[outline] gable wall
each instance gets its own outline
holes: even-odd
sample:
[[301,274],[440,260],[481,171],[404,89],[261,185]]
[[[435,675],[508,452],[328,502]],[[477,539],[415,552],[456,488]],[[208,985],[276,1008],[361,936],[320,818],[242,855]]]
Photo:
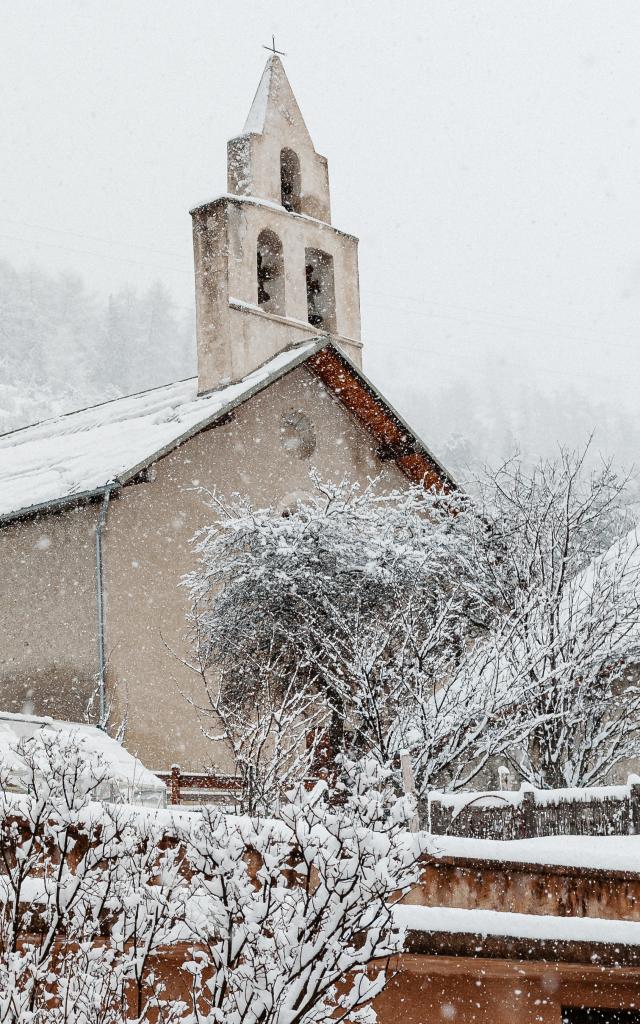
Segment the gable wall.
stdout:
[[[120,715],[128,711],[127,746],[151,768],[166,769],[174,762],[195,771],[211,760],[212,746],[202,739],[196,716],[178,690],[201,693],[200,680],[183,667],[166,647],[183,654],[187,595],[179,586],[181,576],[194,566],[189,538],[211,518],[197,487],[213,488],[222,495],[241,493],[260,505],[274,504],[283,508],[310,490],[309,469],[315,465],[321,476],[337,480],[345,476],[364,484],[370,476],[383,473],[383,487],[406,486],[407,480],[394,463],[378,461],[371,438],[310,372],[300,367],[237,409],[233,421],[201,433],[158,463],[156,481],[129,486],[111,503],[104,537],[107,631],[108,683]],[[304,411],[316,429],[317,448],[309,458],[283,444],[282,417],[291,412]],[[219,748],[215,754],[219,770],[231,768]]]

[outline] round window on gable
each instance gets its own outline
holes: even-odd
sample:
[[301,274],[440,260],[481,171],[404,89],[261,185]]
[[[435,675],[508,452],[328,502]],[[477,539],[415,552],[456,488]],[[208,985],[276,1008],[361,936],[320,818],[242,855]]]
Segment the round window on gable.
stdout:
[[280,428],[282,448],[296,455],[301,459],[309,458],[316,449],[316,434],[315,429],[309,417],[300,410],[292,410],[283,415]]

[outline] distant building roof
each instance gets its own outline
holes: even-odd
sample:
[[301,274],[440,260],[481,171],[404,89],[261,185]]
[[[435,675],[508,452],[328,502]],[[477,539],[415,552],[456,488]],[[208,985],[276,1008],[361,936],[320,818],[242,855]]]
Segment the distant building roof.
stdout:
[[[16,714],[0,711],[0,767],[8,772],[9,787],[18,791],[24,791],[24,766],[16,748],[21,740],[33,738],[40,731],[50,735],[62,735],[66,739],[73,737],[88,757],[100,757],[108,771],[109,777],[117,789],[119,797],[131,803],[153,806],[164,806],[166,799],[166,785],[116,740],[102,730],[90,725],[25,714]],[[97,796],[108,799],[110,794],[97,791]]]
[[196,377],[114,400],[32,425],[0,436],[0,524],[97,496],[111,484],[116,488],[132,480],[149,465],[303,362],[333,391],[342,403],[361,421],[380,443],[382,456],[396,460],[406,474],[416,481],[429,478],[454,486],[450,476],[357,368],[324,337],[304,342],[275,356],[241,381],[198,397]]

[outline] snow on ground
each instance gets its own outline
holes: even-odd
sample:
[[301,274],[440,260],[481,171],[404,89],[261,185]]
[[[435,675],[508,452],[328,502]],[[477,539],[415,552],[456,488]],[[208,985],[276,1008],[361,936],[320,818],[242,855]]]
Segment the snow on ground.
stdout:
[[548,915],[533,915],[477,909],[466,909],[401,905],[395,908],[395,920],[410,931],[427,932],[438,932],[524,938],[535,940],[595,942],[636,945],[640,944],[640,922],[625,921],[579,917],[555,917]]
[[273,376],[282,372],[319,344],[316,338],[281,353],[239,382],[203,396],[197,397],[197,377],[157,388],[52,419],[0,436],[0,517],[74,495],[98,490],[146,464],[155,454],[189,436],[231,404],[243,399]]

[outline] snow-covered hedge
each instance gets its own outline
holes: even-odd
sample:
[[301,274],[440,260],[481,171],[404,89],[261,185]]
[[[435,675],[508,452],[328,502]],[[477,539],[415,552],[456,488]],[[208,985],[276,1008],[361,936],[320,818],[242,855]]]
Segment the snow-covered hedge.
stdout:
[[[304,1024],[339,1019],[364,1022],[376,1020],[369,1001],[385,984],[385,972],[369,963],[400,949],[404,938],[392,915],[397,897],[416,880],[419,840],[405,828],[412,802],[392,796],[383,773],[372,761],[347,769],[350,785],[331,808],[324,785],[299,794],[282,807],[279,821],[225,816],[208,807],[200,813],[160,811],[98,802],[93,798],[107,776],[101,761],[88,761],[71,737],[40,734],[21,743],[27,793],[0,792],[0,1020],[8,1024],[118,1022],[153,1019],[191,1024],[197,1020],[234,1024]],[[159,963],[165,949],[172,948],[173,994],[160,981]]]

